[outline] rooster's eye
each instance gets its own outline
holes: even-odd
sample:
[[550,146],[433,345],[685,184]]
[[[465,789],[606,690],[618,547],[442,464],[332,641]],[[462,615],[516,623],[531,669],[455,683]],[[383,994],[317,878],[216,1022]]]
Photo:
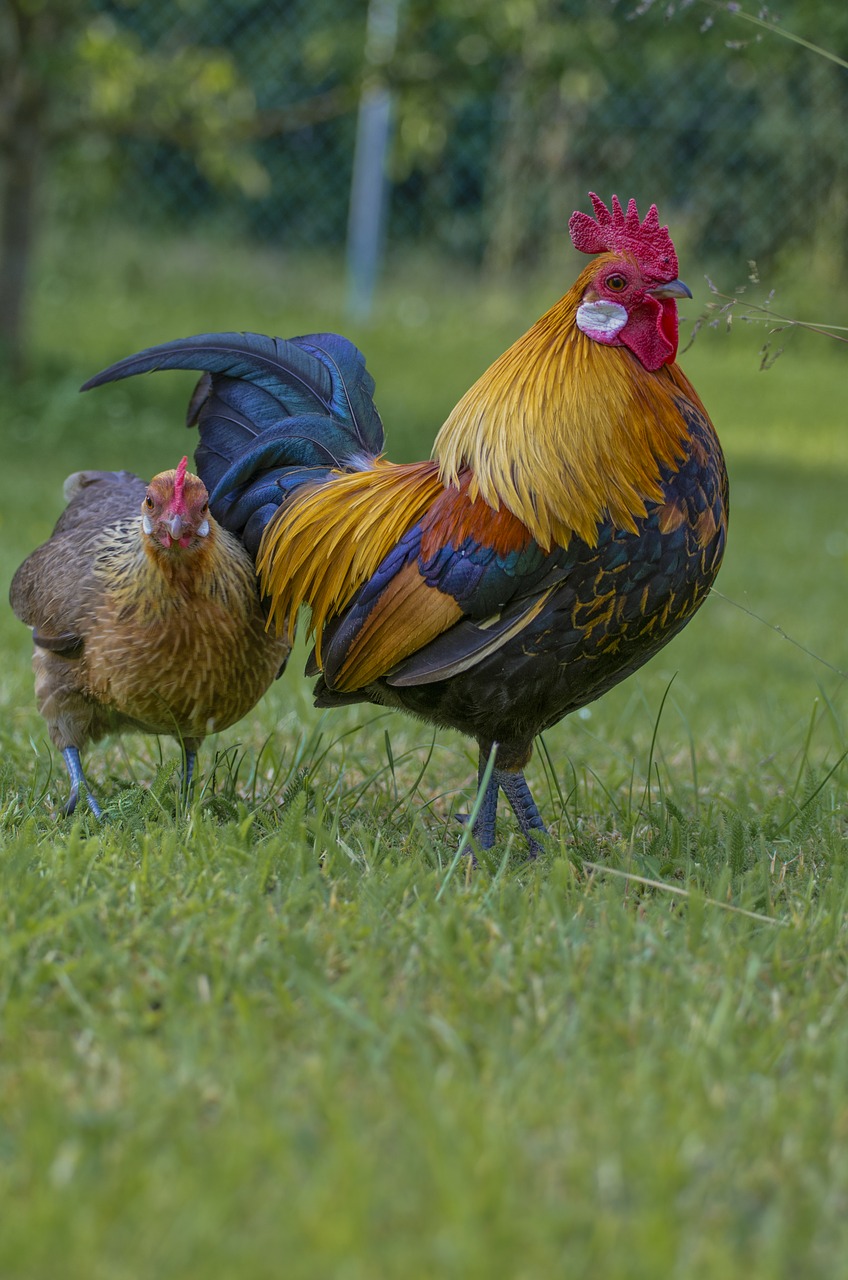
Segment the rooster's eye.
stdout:
[[148,495],[145,499],[145,505],[148,510],[153,510],[154,506],[154,502],[152,498]]
[[606,287],[613,291],[621,291],[626,287],[627,281],[621,274],[613,274],[606,278]]

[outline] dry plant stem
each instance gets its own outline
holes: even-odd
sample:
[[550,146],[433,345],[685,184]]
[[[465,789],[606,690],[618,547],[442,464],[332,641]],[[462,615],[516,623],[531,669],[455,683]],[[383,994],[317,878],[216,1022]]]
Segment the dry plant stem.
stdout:
[[[707,275],[706,280],[711,293],[722,301],[707,304],[704,311],[695,322],[688,342],[682,349],[682,353],[689,351],[702,327],[718,328],[723,322],[728,332],[732,327],[734,318],[752,324],[763,323],[772,325],[768,333],[773,336],[786,330],[799,329],[829,337],[848,345],[848,326],[800,320],[777,312],[770,305],[775,291],[770,292],[764,304],[745,301],[740,297],[745,289],[744,285],[733,295],[724,294]],[[770,342],[766,342],[761,350],[761,369],[768,369],[783,351],[782,347],[770,352]],[[752,263],[752,283],[758,283],[756,264]]]

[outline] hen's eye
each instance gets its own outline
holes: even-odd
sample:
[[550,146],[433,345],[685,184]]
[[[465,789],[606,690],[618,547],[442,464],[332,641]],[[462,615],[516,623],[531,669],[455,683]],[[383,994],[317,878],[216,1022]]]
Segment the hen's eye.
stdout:
[[202,507],[201,510],[201,514],[204,515],[208,512],[208,502],[205,502]]
[[613,291],[621,291],[626,287],[627,281],[622,275],[615,273],[606,278],[606,287]]
[[145,499],[145,507],[149,510],[153,510],[155,504],[152,498],[148,494]]

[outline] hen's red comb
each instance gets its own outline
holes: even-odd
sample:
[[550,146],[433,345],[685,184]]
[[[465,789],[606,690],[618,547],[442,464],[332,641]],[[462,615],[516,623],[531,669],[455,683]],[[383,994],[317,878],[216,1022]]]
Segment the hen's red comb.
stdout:
[[666,226],[660,227],[656,204],[652,204],[643,222],[640,222],[635,200],[631,198],[625,213],[617,196],[612,196],[612,212],[594,192],[589,192],[595,213],[594,218],[581,211],[574,212],[569,221],[569,230],[574,246],[580,251],[591,254],[608,251],[629,253],[635,258],[644,272],[666,283],[678,275],[678,259]]
[[175,471],[174,482],[174,505],[178,508],[183,505],[185,480],[188,457],[183,457]]

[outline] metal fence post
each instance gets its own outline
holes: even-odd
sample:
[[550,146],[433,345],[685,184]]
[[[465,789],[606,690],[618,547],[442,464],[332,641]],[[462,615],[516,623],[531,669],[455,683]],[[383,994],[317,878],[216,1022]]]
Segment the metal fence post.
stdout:
[[382,79],[380,68],[388,62],[394,51],[397,36],[399,0],[370,0],[366,24],[365,51],[366,62],[375,69],[365,77],[358,113],[347,234],[347,311],[356,319],[370,315],[383,245],[388,196],[387,162],[391,130],[392,96]]

